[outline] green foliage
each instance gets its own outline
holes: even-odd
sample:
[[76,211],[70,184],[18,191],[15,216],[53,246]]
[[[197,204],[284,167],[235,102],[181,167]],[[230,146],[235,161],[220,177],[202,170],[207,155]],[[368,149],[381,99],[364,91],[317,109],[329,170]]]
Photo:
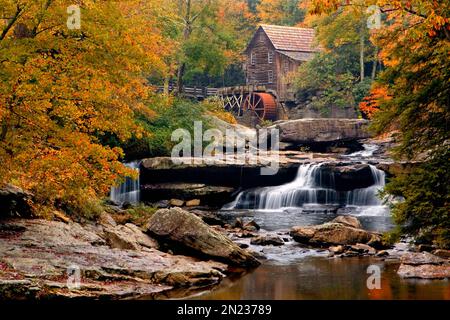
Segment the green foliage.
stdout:
[[[309,61],[300,66],[297,76],[297,96],[306,98],[310,97],[312,101],[312,106],[326,114],[331,106],[350,107],[357,109],[359,104],[370,91],[372,80],[368,75],[372,71],[370,67],[374,68],[373,61],[375,54],[375,47],[369,40],[369,32],[365,23],[367,19],[365,12],[355,8],[339,9],[333,14],[322,16],[312,23],[317,29],[317,38],[324,50]],[[360,59],[361,49],[364,55],[364,62],[362,66]],[[365,79],[361,80],[361,67],[364,68]],[[363,39],[363,47],[361,47],[361,39]]]
[[355,102],[355,105],[359,105],[363,100],[363,99],[369,95],[373,81],[369,78],[365,78],[362,82],[359,82],[354,85],[352,91],[352,95]]
[[405,200],[394,205],[392,211],[395,222],[401,226],[400,230],[404,233],[420,236],[421,240],[435,241],[436,244],[442,247],[450,248],[450,183],[450,165],[449,161],[450,157],[450,151],[446,146],[435,151],[429,161],[422,164],[410,174],[404,174],[396,177],[386,186],[385,193],[389,193],[394,195],[403,197]]
[[120,224],[132,223],[138,226],[144,227],[151,216],[159,209],[154,207],[148,206],[141,204],[138,205],[123,211],[118,212],[110,207],[105,206],[105,211],[110,214],[117,223]]
[[[122,147],[125,152],[127,161],[151,157],[166,156],[170,156],[172,148],[179,142],[171,142],[171,136],[174,130],[181,128],[188,130],[193,137],[194,121],[203,121],[204,130],[208,128],[208,124],[204,118],[206,110],[204,105],[187,100],[179,99],[175,99],[168,103],[156,100],[149,108],[156,112],[157,116],[152,119],[144,116],[139,116],[136,120],[145,130],[148,134],[140,138],[134,137],[124,144],[118,143],[116,139],[111,139],[107,142]],[[164,100],[160,95],[157,99]]]
[[335,105],[343,107],[355,105],[355,100],[353,96],[353,90],[356,79],[350,72],[346,72],[338,73],[337,70],[341,67],[339,57],[333,54],[327,53],[321,53],[316,55],[313,59],[301,65],[298,71],[296,83],[298,90],[298,96],[313,96],[311,105],[320,110],[326,111],[330,106]]

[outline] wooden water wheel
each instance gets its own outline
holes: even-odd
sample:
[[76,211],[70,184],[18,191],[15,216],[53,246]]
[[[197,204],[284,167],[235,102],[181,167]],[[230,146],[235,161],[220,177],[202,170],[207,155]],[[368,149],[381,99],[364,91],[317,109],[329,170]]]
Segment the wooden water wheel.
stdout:
[[246,96],[243,107],[244,111],[249,111],[254,113],[259,119],[264,120],[269,120],[273,121],[277,119],[277,104],[275,98],[271,94],[265,93],[251,93]]

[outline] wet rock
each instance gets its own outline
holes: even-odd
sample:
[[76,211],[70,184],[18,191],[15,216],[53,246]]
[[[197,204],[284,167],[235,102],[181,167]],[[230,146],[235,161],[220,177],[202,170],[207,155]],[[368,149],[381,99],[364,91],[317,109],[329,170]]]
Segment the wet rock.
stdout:
[[260,226],[253,220],[252,221],[245,223],[243,227],[244,230],[250,231],[254,232],[260,230]]
[[371,238],[367,244],[368,245],[376,249],[377,250],[381,250],[389,248],[390,246],[386,244],[380,236],[376,234],[373,234]]
[[8,184],[0,188],[0,211],[1,213],[0,218],[11,217],[31,217],[33,214],[32,204],[33,200],[33,194],[13,185]]
[[444,259],[450,259],[450,250],[438,249],[432,252],[434,255]]
[[244,225],[243,220],[240,218],[236,218],[236,219],[232,227],[238,229],[243,229]]
[[350,191],[356,189],[366,188],[376,183],[370,165],[366,164],[350,164],[343,162],[345,163],[326,163],[321,167],[322,181],[324,186],[335,189],[339,191]]
[[268,256],[264,255],[264,253],[258,251],[249,251],[251,255],[252,254],[256,259],[262,260],[266,260]]
[[384,250],[377,252],[376,256],[379,257],[384,257],[389,256],[389,252],[387,250]]
[[397,272],[402,278],[410,278],[433,279],[441,279],[450,278],[450,265],[433,265],[429,264],[419,265],[413,266],[415,265],[411,265],[401,264]]
[[239,238],[252,238],[257,236],[257,234],[253,232],[247,230],[243,230],[242,232],[235,233],[235,236]]
[[245,243],[237,243],[240,248],[245,249],[249,248],[249,245]]
[[292,228],[290,234],[294,239],[295,241],[306,244],[322,246],[323,245],[347,245],[359,243],[366,243],[372,238],[372,233],[364,230],[355,228],[338,223],[326,223],[321,225],[304,227],[296,227]]
[[362,229],[362,226],[360,222],[356,217],[350,216],[339,216],[330,222],[334,223],[338,223],[341,224],[355,228],[360,229]]
[[[39,220],[10,220],[0,224],[0,295],[0,299],[7,298],[13,299],[62,297],[71,298],[81,297],[99,299],[97,298],[119,299],[137,297],[142,295],[155,297],[170,291],[176,287],[191,287],[215,284],[221,281],[228,266],[218,262],[205,261],[183,256],[173,256],[154,249],[144,248],[140,251],[116,249],[109,248],[101,237],[78,224]],[[79,268],[81,275],[81,282],[79,288],[71,290],[67,285],[68,273],[68,266]]]
[[345,246],[340,245],[338,246],[332,246],[328,248],[330,249],[328,249],[331,253],[335,254],[339,254],[343,253],[345,248],[343,247]]
[[365,244],[358,243],[358,244],[350,246],[350,250],[356,252],[363,254],[375,255],[376,254],[376,250],[370,246]]
[[201,256],[217,259],[235,265],[245,267],[255,267],[260,264],[252,255],[240,248],[227,237],[211,228],[195,215],[179,208],[173,208],[171,209],[163,209],[159,210],[150,218],[146,228],[148,233],[156,238],[160,242],[169,242],[178,247],[182,250],[186,250],[194,252]]
[[409,252],[402,255],[401,259],[401,263],[409,265],[420,265],[427,264],[438,265],[442,264],[446,262],[446,260],[427,252],[417,253],[411,252]]
[[184,205],[184,201],[179,199],[171,199],[169,203],[171,205],[169,206],[182,207]]
[[186,202],[186,206],[189,207],[201,206],[200,205],[201,202],[200,199],[192,199],[194,200],[190,200]]
[[284,241],[280,237],[273,235],[263,235],[265,236],[260,236],[256,237],[251,240],[251,244],[255,245],[266,246],[271,245],[276,246],[280,246],[284,245]]
[[438,279],[450,278],[450,262],[446,260],[427,252],[423,252],[419,253],[415,252],[408,252],[402,256],[400,260],[401,264],[397,272],[401,277],[406,278]]

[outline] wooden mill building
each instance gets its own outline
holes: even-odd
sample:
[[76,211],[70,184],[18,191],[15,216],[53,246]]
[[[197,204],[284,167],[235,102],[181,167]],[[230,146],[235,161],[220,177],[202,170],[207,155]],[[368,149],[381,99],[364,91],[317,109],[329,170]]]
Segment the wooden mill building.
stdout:
[[314,41],[314,29],[269,25],[261,25],[256,32],[245,51],[246,58],[244,66],[246,77],[246,85],[253,85],[264,86],[269,90],[275,93],[278,102],[295,101],[293,85],[294,75],[300,64],[311,59],[318,50]]

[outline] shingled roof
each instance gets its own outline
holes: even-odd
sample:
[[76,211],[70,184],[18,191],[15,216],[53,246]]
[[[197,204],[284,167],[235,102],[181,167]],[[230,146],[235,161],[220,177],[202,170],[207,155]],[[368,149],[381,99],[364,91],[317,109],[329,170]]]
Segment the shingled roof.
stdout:
[[314,39],[315,33],[314,29],[308,28],[289,27],[283,26],[271,25],[267,25],[263,24],[261,27],[268,37],[272,43],[276,50],[286,51],[307,52],[315,52],[319,49],[315,46]]

